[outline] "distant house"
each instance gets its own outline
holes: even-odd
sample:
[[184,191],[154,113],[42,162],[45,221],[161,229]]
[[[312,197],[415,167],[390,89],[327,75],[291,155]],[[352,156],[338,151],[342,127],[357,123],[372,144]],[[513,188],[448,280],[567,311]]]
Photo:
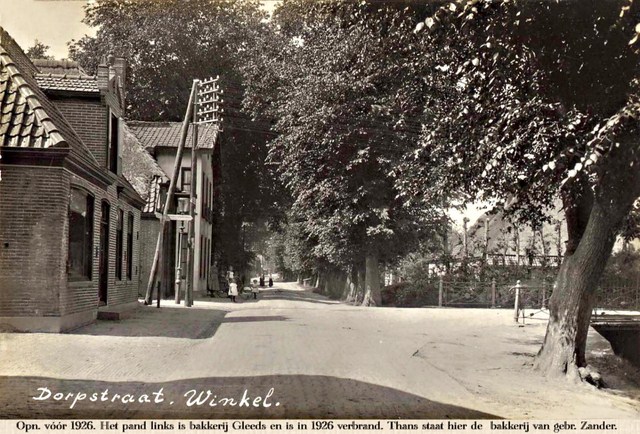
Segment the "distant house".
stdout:
[[[466,245],[466,258],[473,259],[482,258],[486,250],[488,264],[495,265],[519,265],[533,267],[560,265],[566,251],[568,240],[567,226],[561,203],[558,199],[547,212],[548,219],[534,229],[532,225],[516,224],[506,219],[503,212],[486,213],[478,218],[474,223],[468,225],[465,242],[464,231],[457,234],[452,234],[450,241],[450,252],[454,258],[464,258]],[[617,252],[625,248],[639,249],[640,245],[640,240],[636,239],[626,243],[619,237],[613,248],[613,252]]]
[[[511,222],[500,212],[483,215],[468,227],[466,235],[466,252],[468,258],[482,258],[486,249],[487,263],[497,265],[517,265],[530,266],[559,265],[564,254],[567,238],[566,225],[559,205],[550,211],[549,220],[534,230],[531,225],[518,225]],[[452,239],[452,255],[461,258],[465,256],[465,241],[462,233]]]
[[[212,157],[214,148],[218,138],[218,128],[214,125],[201,125],[198,132],[198,145],[196,149],[196,174],[191,174],[191,154],[193,126],[189,129],[182,162],[178,176],[174,201],[171,205],[171,212],[176,212],[179,202],[188,203],[191,189],[195,188],[196,200],[194,227],[194,252],[193,275],[187,276],[188,223],[183,221],[174,221],[166,234],[163,250],[162,272],[159,277],[165,296],[174,295],[175,289],[176,274],[179,267],[181,283],[187,278],[192,280],[194,292],[204,292],[216,285],[217,274],[212,267],[213,203],[214,194]],[[129,121],[128,127],[161,168],[165,176],[164,181],[159,179],[152,180],[143,215],[142,242],[145,254],[141,259],[143,285],[147,284],[160,226],[158,216],[162,210],[168,187],[168,181],[172,175],[180,138],[182,124],[177,122],[153,122]]]
[[44,72],[31,62],[13,39],[0,28],[0,207],[0,323],[19,330],[58,332],[74,328],[96,320],[100,306],[135,306],[137,302],[140,270],[138,264],[140,215],[144,202],[123,174],[122,120],[125,104],[125,63],[121,58],[99,65],[97,76],[87,76],[69,61],[59,65],[63,73]]

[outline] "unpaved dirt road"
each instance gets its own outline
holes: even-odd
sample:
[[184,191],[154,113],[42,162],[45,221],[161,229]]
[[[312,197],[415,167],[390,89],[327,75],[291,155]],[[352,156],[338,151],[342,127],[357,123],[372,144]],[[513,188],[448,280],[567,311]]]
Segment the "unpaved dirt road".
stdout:
[[[249,299],[234,304],[225,299],[201,299],[190,309],[165,301],[161,308],[140,307],[133,318],[116,322],[101,321],[68,334],[0,334],[0,417],[5,418],[233,418],[439,418],[589,419],[610,418],[639,418],[639,403],[618,393],[546,379],[531,370],[532,359],[544,336],[544,320],[531,319],[523,328],[515,324],[509,310],[365,308],[328,300],[293,283],[276,283],[274,289],[263,291],[257,301]],[[590,340],[598,352],[608,344],[593,333]]]

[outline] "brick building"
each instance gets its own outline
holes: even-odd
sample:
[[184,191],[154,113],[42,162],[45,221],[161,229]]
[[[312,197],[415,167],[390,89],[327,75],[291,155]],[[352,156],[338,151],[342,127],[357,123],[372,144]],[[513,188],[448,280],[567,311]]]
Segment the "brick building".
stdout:
[[[195,189],[196,203],[194,226],[194,258],[192,275],[187,275],[187,251],[188,223],[180,221],[172,221],[164,239],[162,270],[159,278],[165,296],[173,295],[178,265],[181,273],[181,281],[192,279],[194,292],[206,293],[206,289],[211,289],[217,286],[217,274],[212,266],[213,204],[214,191],[213,178],[213,152],[218,136],[218,128],[214,125],[203,125],[199,127],[196,155],[195,174],[191,174],[191,153],[193,125],[189,129],[183,158],[176,186],[175,201],[172,205],[175,211],[179,201],[188,201],[191,188]],[[161,211],[168,186],[168,180],[173,171],[182,124],[177,122],[153,122],[129,121],[127,125],[143,146],[155,160],[166,176],[164,184],[156,177],[148,196],[142,219],[141,242],[146,253],[141,259],[141,267],[144,273],[141,278],[146,286],[154,253],[160,225],[157,215]]]
[[[140,213],[144,202],[123,175],[122,117],[125,105],[125,63],[121,58],[100,64],[97,76],[88,76],[70,62],[38,66],[29,60],[13,39],[0,28],[0,220],[0,324],[19,330],[60,332],[71,329],[95,320],[101,306],[134,306],[137,302],[139,282],[139,241]],[[58,66],[54,73],[48,66]]]

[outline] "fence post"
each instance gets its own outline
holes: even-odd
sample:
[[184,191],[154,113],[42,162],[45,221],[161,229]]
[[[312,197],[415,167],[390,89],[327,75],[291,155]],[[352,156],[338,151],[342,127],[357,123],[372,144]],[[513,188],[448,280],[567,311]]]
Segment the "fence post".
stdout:
[[443,306],[443,275],[439,276],[439,285],[438,306],[441,307]]
[[493,278],[491,284],[491,307],[494,308],[495,308],[496,304],[496,283],[495,278]]
[[520,281],[518,280],[515,286],[515,293],[514,314],[514,318],[515,322],[519,322],[519,308],[520,288]]

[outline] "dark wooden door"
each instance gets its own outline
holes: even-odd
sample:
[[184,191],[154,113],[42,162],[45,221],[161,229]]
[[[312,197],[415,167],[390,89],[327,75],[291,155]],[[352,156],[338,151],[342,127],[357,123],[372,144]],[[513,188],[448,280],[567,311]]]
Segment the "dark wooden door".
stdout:
[[106,305],[107,303],[108,284],[109,272],[109,236],[110,206],[107,202],[102,202],[102,209],[100,227],[100,244],[99,267],[99,299],[100,305]]

